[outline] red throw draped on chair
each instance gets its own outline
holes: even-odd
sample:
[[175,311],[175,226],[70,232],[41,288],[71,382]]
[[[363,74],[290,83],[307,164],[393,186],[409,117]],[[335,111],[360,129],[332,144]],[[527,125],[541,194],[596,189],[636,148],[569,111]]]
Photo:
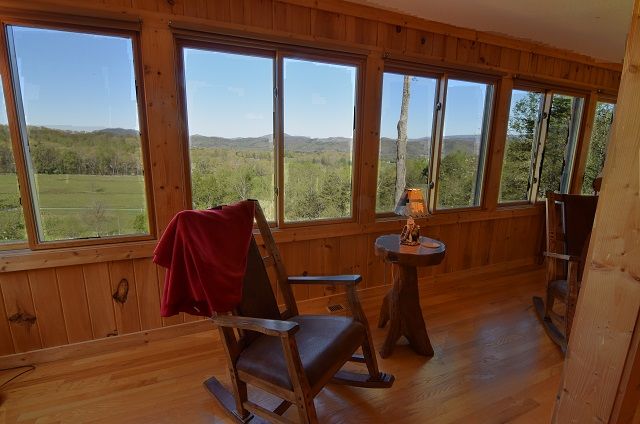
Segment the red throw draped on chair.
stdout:
[[167,269],[161,305],[161,315],[165,317],[184,312],[194,315],[210,316],[215,312],[229,312],[240,303],[242,296],[242,283],[246,268],[248,248],[251,239],[254,217],[254,202],[243,201],[232,205],[210,210],[187,210],[178,213],[169,224],[155,249],[153,262]]

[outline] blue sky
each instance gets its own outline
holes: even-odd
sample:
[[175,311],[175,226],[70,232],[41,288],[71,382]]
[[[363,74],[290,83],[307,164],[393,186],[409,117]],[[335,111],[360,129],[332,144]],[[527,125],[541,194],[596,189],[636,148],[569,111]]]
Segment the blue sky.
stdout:
[[[447,107],[445,115],[444,136],[461,135],[475,135],[480,134],[483,118],[486,89],[486,84],[449,79],[447,90]],[[432,78],[418,77],[412,77],[410,85],[411,89],[410,94],[408,125],[407,131],[409,138],[421,138],[427,136],[431,136],[434,106],[436,93],[436,80]],[[397,138],[397,124],[400,113],[403,85],[403,75],[392,73],[385,73],[383,81],[383,95],[381,115],[381,137]]]
[[[12,27],[24,107],[27,124],[89,130],[100,128],[139,128],[138,122],[131,40],[123,37],[73,33],[63,31]],[[271,134],[273,130],[273,58],[250,56],[185,48],[184,55],[189,133],[225,137],[253,137]],[[284,61],[285,133],[313,137],[352,137],[357,71],[353,66],[337,65],[288,58]],[[448,88],[448,106],[444,129],[445,135],[476,134],[480,131],[486,86],[481,84],[450,80]],[[409,112],[409,138],[427,137],[431,132],[436,80],[429,78],[413,77]],[[385,74],[382,110],[381,135],[387,137],[396,137],[402,90],[402,75]],[[6,118],[0,116],[0,121],[6,122]]]
[[[227,137],[255,137],[273,133],[273,58],[259,57],[192,49],[185,49],[184,55],[189,133]],[[335,136],[351,138],[353,131],[353,113],[355,93],[356,68],[351,66],[335,65],[295,59],[284,59],[284,129],[287,134],[322,138]]]
[[75,127],[90,129],[116,127],[134,129],[139,127],[138,122],[131,40],[127,38],[20,27],[12,27],[25,114],[28,125]]

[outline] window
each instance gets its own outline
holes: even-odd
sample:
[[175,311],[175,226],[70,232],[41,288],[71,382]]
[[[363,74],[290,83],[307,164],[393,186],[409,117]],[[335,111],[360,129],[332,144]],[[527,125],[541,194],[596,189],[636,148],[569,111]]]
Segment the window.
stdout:
[[460,208],[480,205],[485,155],[491,108],[492,88],[490,84],[450,79],[447,83],[447,92],[444,108],[444,132],[440,150],[440,160],[436,184],[437,190],[437,208]]
[[4,94],[0,85],[0,244],[6,244],[27,241],[24,219],[20,202],[20,196],[14,159],[12,151],[11,138],[9,131]]
[[523,201],[529,200],[530,184],[535,156],[535,149],[537,145],[539,130],[539,119],[541,115],[544,102],[544,93],[524,90],[513,90],[512,94],[505,150],[501,180],[499,199],[499,203]]
[[347,218],[351,216],[353,135],[355,128],[355,103],[357,67],[290,58],[284,58],[284,179],[285,221],[296,221],[320,219]]
[[546,191],[560,191],[566,193],[569,188],[570,178],[583,108],[584,98],[560,94],[553,94],[546,131],[546,138],[540,167],[538,191],[538,198],[544,198]]
[[195,209],[203,209],[217,205],[231,203],[239,199],[253,198],[259,200],[269,221],[275,219],[273,116],[274,107],[273,88],[274,59],[269,57],[219,52],[185,47],[183,51],[189,134],[189,151],[191,163],[192,202]]
[[13,87],[15,95],[24,156],[29,184],[30,201],[34,210],[36,243],[63,240],[146,234],[150,234],[139,121],[136,79],[132,35],[110,35],[10,25],[6,27]]
[[548,90],[525,89],[517,88],[512,91],[512,95],[500,189],[499,203],[543,200],[547,191],[568,192],[580,127],[584,101],[583,97],[558,93]]
[[392,73],[384,73],[381,113],[380,143],[377,190],[376,212],[381,213],[392,212],[399,197],[405,187],[422,188],[424,193],[428,193],[428,183],[430,176],[431,150],[437,79],[433,78]]
[[614,114],[615,104],[607,102],[598,102],[596,108],[590,141],[589,148],[581,191],[584,194],[592,194],[593,190],[592,185],[594,180],[602,171],[606,157],[607,148],[609,140],[609,136]]
[[359,61],[344,58],[334,61],[285,52],[269,46],[245,48],[238,46],[220,47],[183,40],[182,50],[190,153],[193,208],[202,208],[247,198],[256,198],[261,202],[269,220],[281,225],[295,222],[331,219],[347,219],[353,216],[353,153]]
[[410,73],[389,71],[384,73],[382,99],[376,209],[376,213],[383,214],[392,212],[399,197],[405,187],[422,188],[426,194],[430,210],[480,206],[493,89],[492,83],[469,81],[451,78],[444,74],[417,76]]

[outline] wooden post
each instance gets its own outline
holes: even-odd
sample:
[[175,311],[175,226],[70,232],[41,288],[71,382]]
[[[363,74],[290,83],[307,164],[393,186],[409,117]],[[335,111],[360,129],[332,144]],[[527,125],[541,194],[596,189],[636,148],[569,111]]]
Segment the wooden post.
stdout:
[[639,314],[640,310],[640,59],[640,0],[636,0],[627,46],[617,108],[607,160],[604,171],[603,184],[594,227],[588,261],[568,349],[563,378],[553,418],[554,423],[616,423],[631,422],[640,401],[640,351],[638,342],[640,338]]

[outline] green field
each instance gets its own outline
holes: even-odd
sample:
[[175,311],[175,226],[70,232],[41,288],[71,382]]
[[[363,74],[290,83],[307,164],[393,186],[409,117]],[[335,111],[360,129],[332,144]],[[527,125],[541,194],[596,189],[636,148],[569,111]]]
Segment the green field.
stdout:
[[[38,206],[40,211],[45,240],[52,240],[82,237],[94,237],[123,234],[142,233],[148,232],[145,209],[146,205],[143,176],[93,175],[53,175],[37,174],[36,179],[38,198]],[[6,240],[16,239],[16,232],[23,232],[17,199],[15,175],[7,174],[0,174],[0,199],[2,203],[0,222],[0,236]]]

